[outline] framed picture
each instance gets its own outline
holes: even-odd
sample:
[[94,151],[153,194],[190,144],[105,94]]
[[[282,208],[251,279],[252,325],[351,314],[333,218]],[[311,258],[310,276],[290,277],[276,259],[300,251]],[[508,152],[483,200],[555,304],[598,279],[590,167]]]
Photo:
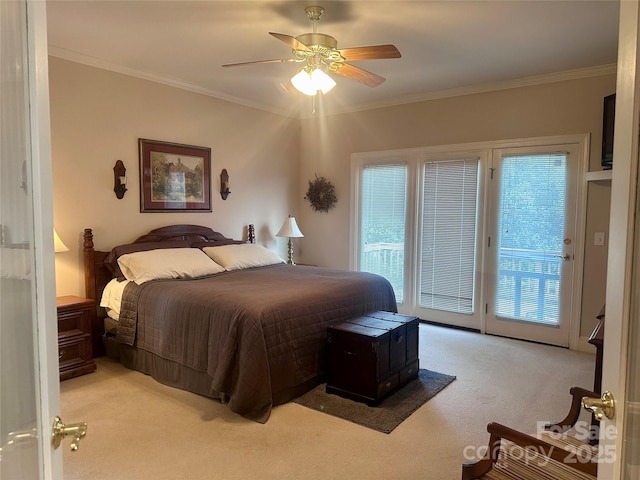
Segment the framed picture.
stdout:
[[139,139],[139,150],[141,189],[140,190],[141,212],[149,212],[194,211],[211,212],[211,148],[186,145],[143,139]]

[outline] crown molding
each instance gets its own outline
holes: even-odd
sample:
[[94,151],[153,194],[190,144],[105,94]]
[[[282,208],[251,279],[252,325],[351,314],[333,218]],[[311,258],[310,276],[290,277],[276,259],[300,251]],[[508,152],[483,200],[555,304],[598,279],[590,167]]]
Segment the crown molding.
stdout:
[[118,65],[98,58],[62,48],[50,45],[48,48],[48,54],[55,57],[109,71],[150,81],[197,93],[244,106],[261,110],[287,117],[297,118],[297,112],[287,111],[276,108],[212,90],[170,77]]
[[458,88],[442,90],[421,94],[399,97],[384,101],[374,102],[332,111],[331,115],[348,113],[395,106],[441,99],[510,89],[586,78],[611,74],[616,74],[617,64],[607,64],[598,66],[576,69],[546,74],[530,76],[517,79],[486,83]]
[[[352,106],[347,108],[332,108],[331,112],[322,112],[319,116],[328,116],[382,108],[441,99],[510,89],[573,80],[616,73],[616,64],[608,64],[599,66],[583,68],[496,82],[492,82],[465,87],[442,90],[421,94],[398,97],[392,99]],[[82,64],[174,87],[241,105],[292,118],[312,118],[318,116],[309,114],[297,104],[288,111],[219,92],[188,83],[180,80],[136,69],[125,67],[94,57],[54,46],[49,46],[49,55]]]

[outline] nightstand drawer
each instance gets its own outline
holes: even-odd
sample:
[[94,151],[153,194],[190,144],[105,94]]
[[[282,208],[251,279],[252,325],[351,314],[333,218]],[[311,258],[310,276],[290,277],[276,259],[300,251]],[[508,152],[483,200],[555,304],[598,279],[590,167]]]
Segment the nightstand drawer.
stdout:
[[84,335],[67,341],[60,341],[59,346],[59,361],[60,379],[62,380],[86,373],[92,372],[96,369],[96,365],[91,356],[91,337],[88,333]]
[[79,364],[84,363],[90,344],[90,338],[88,337],[78,339],[68,342],[60,342],[59,347],[59,364],[61,370],[70,368]]
[[88,312],[85,309],[80,311],[71,311],[58,314],[58,331],[59,339],[61,340],[68,337],[82,335],[89,331],[90,325]]
[[95,303],[91,300],[73,296],[57,297],[58,342],[59,352],[59,363],[60,379],[63,380],[94,371],[96,366],[92,353],[92,336],[91,331],[92,319],[95,315]]

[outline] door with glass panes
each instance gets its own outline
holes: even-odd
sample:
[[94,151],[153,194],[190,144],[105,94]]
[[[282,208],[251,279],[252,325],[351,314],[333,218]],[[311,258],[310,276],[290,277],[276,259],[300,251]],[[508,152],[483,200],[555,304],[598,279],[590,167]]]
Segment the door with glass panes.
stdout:
[[487,240],[486,315],[486,332],[511,337],[564,346],[568,346],[572,309],[574,266],[576,247],[576,206],[579,151],[579,144],[566,144],[549,147],[502,149],[494,150],[491,177],[490,229]]
[[52,190],[47,62],[46,5],[40,1],[0,1],[0,66],[2,73],[0,86],[0,221],[0,479],[62,479],[62,452],[52,440],[53,417],[59,413],[59,382],[53,236]]

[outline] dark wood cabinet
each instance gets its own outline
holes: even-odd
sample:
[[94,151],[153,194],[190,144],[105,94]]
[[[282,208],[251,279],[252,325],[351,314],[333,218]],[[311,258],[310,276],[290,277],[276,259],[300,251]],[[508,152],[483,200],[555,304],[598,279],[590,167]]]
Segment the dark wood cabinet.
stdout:
[[386,312],[374,312],[360,317],[354,318],[328,328],[327,338],[328,352],[327,392],[336,394],[372,405],[378,404],[383,398],[418,376],[419,365],[418,354],[418,318]]
[[596,360],[594,378],[594,387],[593,391],[599,394],[601,393],[603,356],[604,325],[605,315],[605,307],[603,307],[599,314],[596,317],[598,322],[589,338],[588,342],[596,347]]
[[96,366],[92,353],[92,320],[95,315],[95,301],[75,296],[63,296],[57,298],[58,339],[60,380],[64,380],[73,377],[95,371]]

